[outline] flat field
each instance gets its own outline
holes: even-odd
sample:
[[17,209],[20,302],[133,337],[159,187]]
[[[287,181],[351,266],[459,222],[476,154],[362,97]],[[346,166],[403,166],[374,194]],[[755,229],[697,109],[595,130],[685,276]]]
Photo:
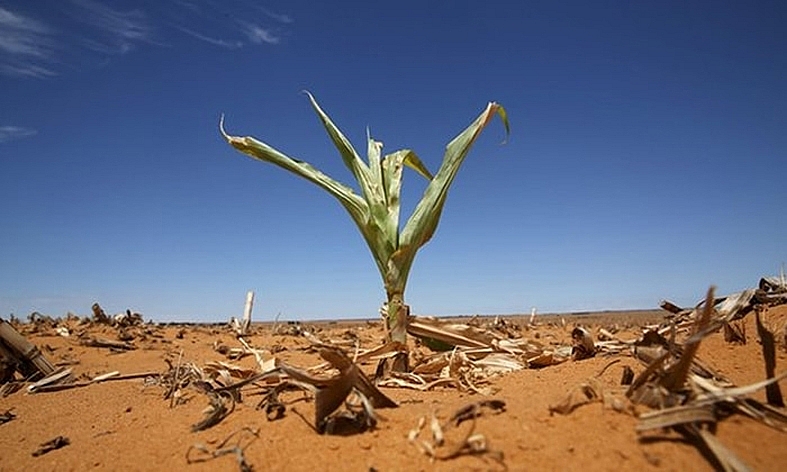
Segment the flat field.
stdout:
[[[10,411],[15,419],[0,425],[0,471],[168,470],[193,472],[240,469],[236,454],[230,453],[204,462],[188,463],[200,452],[192,447],[200,444],[209,451],[241,442],[246,463],[258,471],[332,471],[582,470],[693,471],[714,470],[700,449],[675,432],[657,430],[643,435],[636,432],[637,418],[592,401],[565,415],[551,414],[549,408],[589,378],[597,378],[606,391],[620,393],[624,366],[642,373],[644,365],[625,352],[492,376],[484,386],[492,393],[486,397],[448,385],[427,391],[380,387],[400,407],[376,410],[380,418],[374,430],[347,436],[317,434],[313,426],[315,401],[303,392],[285,392],[280,397],[286,408],[282,418],[269,422],[264,411],[255,408],[262,398],[250,389],[218,425],[193,433],[190,427],[204,417],[209,398],[195,388],[184,388],[175,403],[164,397],[168,390],[152,375],[146,378],[100,382],[66,390],[31,394],[22,389],[0,399],[0,414]],[[84,345],[78,335],[117,339],[117,328],[72,320],[69,337],[58,336],[52,329],[31,330],[27,324],[18,329],[54,362],[70,367],[79,381],[109,372],[162,374],[178,364],[200,366],[220,360],[255,371],[259,367],[253,355],[231,360],[219,350],[242,346],[227,326],[189,325],[144,325],[128,329],[135,349],[118,352]],[[380,321],[341,322],[289,325],[256,324],[244,339],[266,359],[274,357],[304,369],[324,362],[298,330],[304,328],[323,341],[340,340],[352,355],[355,344],[364,350],[379,345],[384,336]],[[407,437],[423,417],[445,420],[463,406],[487,398],[505,401],[505,411],[476,418],[473,431],[483,436],[489,453],[432,460]],[[599,327],[614,328],[619,339],[634,339],[641,335],[641,326],[663,320],[660,312],[607,312],[596,314],[538,317],[535,326],[528,326],[528,316],[501,317],[522,337],[537,340],[547,346],[571,346],[571,329],[578,323],[596,335]],[[715,436],[753,470],[785,470],[787,459],[787,435],[741,415],[732,415],[719,422]],[[765,379],[762,347],[758,341],[753,313],[745,317],[747,344],[726,343],[720,331],[703,340],[697,357],[741,387]],[[764,317],[779,334],[787,321],[787,304],[767,310]],[[38,456],[32,456],[41,444],[60,436],[68,438],[69,445]],[[776,373],[786,370],[787,352],[782,341],[777,345]],[[360,366],[370,376],[375,372],[374,362]],[[428,438],[429,420],[418,439]],[[764,403],[764,390],[751,395]],[[413,351],[425,351],[411,339]],[[780,389],[787,393],[787,381],[782,380]],[[466,438],[467,429],[455,433]]]

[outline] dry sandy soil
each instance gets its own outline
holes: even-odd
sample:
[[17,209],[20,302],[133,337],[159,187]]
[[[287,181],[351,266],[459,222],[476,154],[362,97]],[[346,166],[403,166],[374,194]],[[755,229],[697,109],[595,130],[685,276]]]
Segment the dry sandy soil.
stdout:
[[[29,394],[23,389],[0,399],[0,414],[10,409],[16,418],[0,426],[0,471],[39,470],[164,470],[179,471],[238,470],[238,463],[232,453],[203,463],[188,464],[186,456],[190,447],[200,443],[212,449],[232,433],[243,428],[258,430],[258,437],[245,448],[245,458],[257,471],[276,470],[406,471],[503,470],[504,466],[488,455],[464,456],[433,462],[408,440],[408,432],[417,426],[419,418],[434,413],[443,420],[459,408],[483,397],[449,387],[424,392],[400,388],[382,388],[400,407],[378,411],[382,419],[375,430],[351,436],[318,435],[311,425],[315,403],[297,392],[281,398],[288,404],[283,419],[268,421],[264,412],[254,408],[261,398],[247,394],[226,419],[206,431],[190,432],[191,425],[199,421],[208,402],[206,395],[187,390],[184,403],[173,406],[164,398],[165,388],[148,379],[105,382],[56,392]],[[639,373],[644,367],[629,355],[602,356],[505,374],[491,379],[492,397],[506,402],[503,413],[479,417],[474,430],[487,438],[489,449],[500,452],[507,470],[710,470],[714,468],[695,446],[672,431],[637,435],[635,417],[606,408],[600,403],[587,404],[566,415],[550,415],[549,405],[557,402],[582,381],[599,374],[611,360],[620,359],[598,377],[606,388],[618,390],[624,365]],[[22,326],[21,331],[54,362],[69,365],[82,380],[115,370],[127,374],[151,371],[162,373],[169,369],[165,360],[196,363],[229,360],[213,348],[216,341],[231,347],[241,346],[228,327],[216,326],[148,326],[149,334],[132,341],[138,349],[114,354],[107,349],[82,346],[75,335],[66,338],[49,332],[31,333]],[[736,414],[720,422],[716,436],[754,470],[785,470],[787,459],[787,435]],[[747,345],[726,344],[720,332],[703,340],[698,357],[740,386],[765,379],[761,345],[757,339],[753,314],[746,317]],[[640,334],[637,326],[653,321],[654,314],[609,313],[602,316],[567,316],[568,326],[541,321],[535,329],[521,329],[522,336],[556,344],[570,344],[570,331],[575,322],[592,327],[620,325],[619,337],[631,340]],[[272,334],[271,325],[255,325],[249,344],[296,366],[309,367],[322,362],[302,336]],[[379,322],[319,324],[317,335],[323,339],[357,336],[364,348],[376,346],[384,336]],[[35,458],[32,454],[43,443],[59,436],[66,436],[71,444]],[[771,325],[782,327],[787,319],[787,304],[765,312]],[[109,326],[86,327],[92,334],[115,339],[117,331]],[[783,344],[778,347],[776,373],[784,371],[787,357]],[[252,369],[257,367],[253,355],[229,362]],[[510,318],[523,327],[526,318]],[[365,372],[374,372],[374,365],[363,365]],[[764,402],[764,391],[752,396]],[[787,381],[781,381],[781,390],[787,393]]]

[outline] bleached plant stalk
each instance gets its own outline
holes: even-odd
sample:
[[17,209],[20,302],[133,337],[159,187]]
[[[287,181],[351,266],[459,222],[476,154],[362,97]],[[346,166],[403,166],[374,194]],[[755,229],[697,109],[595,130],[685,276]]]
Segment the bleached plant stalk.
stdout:
[[[387,298],[387,317],[389,330],[389,340],[405,344],[406,339],[408,307],[405,303],[404,294],[410,270],[417,251],[431,239],[437,227],[449,188],[471,147],[481,132],[496,115],[500,117],[508,135],[509,125],[504,107],[491,101],[476,119],[447,145],[441,166],[435,175],[431,174],[417,155],[411,150],[402,150],[382,156],[382,143],[373,139],[367,134],[367,161],[363,160],[352,145],[320,107],[313,96],[307,92],[311,104],[341,157],[360,187],[360,193],[326,175],[308,163],[290,157],[267,144],[252,137],[231,136],[225,132],[222,118],[220,129],[223,136],[234,148],[256,159],[273,164],[308,180],[322,188],[335,197],[347,211],[359,229],[370,250],[383,280]],[[403,169],[406,165],[430,181],[423,196],[400,232],[400,198]]]
[[250,291],[247,292],[245,305],[244,310],[243,318],[241,324],[240,335],[247,335],[250,328],[254,298],[254,291]]

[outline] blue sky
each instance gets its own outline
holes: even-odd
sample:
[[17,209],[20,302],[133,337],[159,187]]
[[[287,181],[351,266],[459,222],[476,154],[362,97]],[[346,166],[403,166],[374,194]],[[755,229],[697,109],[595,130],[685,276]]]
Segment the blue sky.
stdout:
[[[413,148],[433,171],[439,166],[444,146],[494,100],[506,106],[513,131],[506,145],[501,124],[493,123],[474,147],[451,190],[438,232],[416,258],[406,296],[415,313],[441,315],[571,311],[657,307],[662,298],[693,305],[712,283],[724,294],[754,286],[760,276],[776,274],[787,256],[787,42],[787,9],[782,2],[386,2],[277,2],[188,0],[103,2],[99,0],[0,1],[0,315],[87,313],[94,300],[113,313],[130,307],[155,320],[222,320],[241,313],[246,290],[256,290],[255,319],[301,319],[374,316],[384,296],[381,281],[363,240],[339,204],[308,182],[237,153],[220,138],[217,121],[224,112],[229,133],[255,136],[345,182],[352,181],[301,92],[309,89],[358,149],[365,149],[365,128],[385,144],[384,152]],[[405,174],[404,217],[409,215],[425,186],[422,178]]]

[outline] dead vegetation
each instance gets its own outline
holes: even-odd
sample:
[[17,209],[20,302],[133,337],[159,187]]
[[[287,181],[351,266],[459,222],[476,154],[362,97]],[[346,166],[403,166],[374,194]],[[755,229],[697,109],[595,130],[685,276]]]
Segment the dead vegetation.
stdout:
[[[460,408],[447,419],[441,423],[434,412],[428,417],[419,418],[417,426],[408,433],[408,441],[415,446],[432,460],[446,461],[462,455],[474,455],[489,458],[505,469],[504,455],[502,451],[497,451],[492,449],[486,437],[481,433],[476,433],[476,425],[477,419],[487,414],[499,414],[505,412],[505,401],[493,399],[474,402]],[[420,435],[427,425],[430,433],[429,439],[421,439]],[[465,428],[460,428],[461,424],[465,422]]]
[[[623,405],[619,396],[614,398],[613,410],[636,415],[639,419],[636,430],[645,437],[650,433],[661,434],[665,431],[675,431],[697,446],[712,462],[715,468],[738,471],[750,469],[714,436],[716,424],[733,414],[743,414],[767,426],[787,432],[787,416],[778,381],[787,377],[787,371],[775,375],[775,342],[773,333],[762,324],[761,317],[768,307],[782,303],[783,298],[758,290],[749,290],[726,297],[716,298],[712,287],[703,302],[691,310],[682,309],[667,301],[661,306],[673,314],[661,325],[648,328],[639,339],[626,343],[631,345],[631,355],[641,362],[644,369],[631,383],[625,391],[625,397],[631,404]],[[762,346],[765,369],[765,380],[745,387],[737,387],[728,379],[700,360],[697,355],[701,340],[725,328],[725,341],[732,343],[740,342],[741,337],[727,335],[731,323],[738,321],[751,312],[755,312],[758,337]],[[565,399],[551,407],[550,411],[567,415],[581,405],[597,401],[607,402],[607,397],[597,381],[591,379],[582,384]],[[767,393],[767,403],[764,404],[748,396],[764,387]],[[685,333],[686,337],[679,342],[678,333]],[[637,413],[639,407],[646,407],[648,411]],[[744,333],[740,327],[735,333]]]

